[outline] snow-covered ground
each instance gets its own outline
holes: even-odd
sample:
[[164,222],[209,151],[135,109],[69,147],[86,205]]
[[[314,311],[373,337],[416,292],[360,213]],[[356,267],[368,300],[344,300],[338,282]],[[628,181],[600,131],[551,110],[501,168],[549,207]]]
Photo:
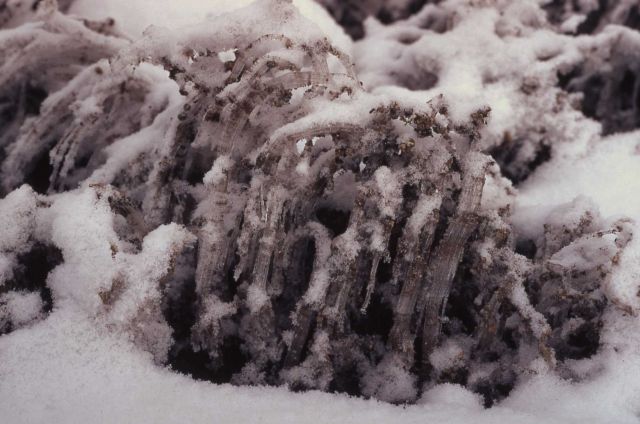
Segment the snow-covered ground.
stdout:
[[[98,293],[104,293],[104,284],[122,275],[141,281],[139,289],[128,289],[133,302],[155,302],[160,295],[152,285],[173,267],[175,246],[189,245],[194,237],[174,224],[161,226],[146,235],[139,254],[115,253],[112,213],[88,185],[47,199],[52,203],[42,210],[39,197],[24,185],[0,201],[0,285],[11,278],[11,264],[20,246],[32,238],[51,237],[66,259],[46,280],[53,293],[53,311],[43,318],[40,300],[29,293],[3,296],[0,310],[18,329],[0,337],[0,423],[363,423],[546,423],[553,424],[640,423],[640,192],[640,130],[600,137],[600,126],[582,117],[558,132],[562,143],[553,147],[552,159],[538,167],[516,189],[512,223],[519,237],[534,239],[542,236],[547,218],[559,208],[576,200],[592,203],[608,224],[620,218],[630,218],[634,234],[606,280],[604,290],[614,306],[606,309],[598,353],[586,359],[567,361],[573,377],[562,378],[540,357],[524,367],[508,397],[489,409],[483,407],[481,397],[461,386],[442,383],[424,392],[415,404],[402,406],[316,391],[295,393],[283,388],[218,385],[196,380],[157,364],[168,336],[161,326],[139,330],[156,338],[139,342],[136,330],[123,330],[137,312],[132,304],[120,304],[104,318],[96,318]],[[293,3],[337,45],[354,56],[365,83],[377,96],[405,96],[408,103],[443,92],[461,115],[482,104],[495,105],[495,120],[488,125],[483,142],[496,144],[506,130],[524,133],[535,126],[531,111],[546,105],[546,95],[523,96],[509,79],[526,67],[542,73],[550,69],[517,40],[508,45],[493,35],[473,40],[475,28],[493,28],[499,18],[495,10],[462,17],[459,30],[430,37],[443,37],[443,43],[432,47],[429,36],[394,59],[384,62],[389,49],[399,48],[391,39],[399,29],[369,21],[370,37],[354,44],[324,9],[309,0],[297,0]],[[137,39],[150,24],[177,30],[246,5],[250,0],[77,0],[69,12],[93,19],[115,17],[119,30]],[[424,51],[431,52],[421,63],[453,62],[438,85],[413,89],[394,86],[395,71]],[[539,50],[559,50],[564,40],[544,29],[531,36]],[[92,176],[97,181],[127,165],[124,161]],[[482,43],[494,43],[490,59],[474,51]],[[564,110],[546,120],[572,120],[578,113]],[[571,62],[579,46],[568,48],[557,62]],[[117,162],[118,142],[110,145],[111,161]],[[137,140],[154,140],[153,126]],[[592,260],[588,252],[580,251],[575,262]],[[176,88],[169,83],[158,90],[157,97]],[[163,76],[149,69],[149,79]],[[469,80],[469,75],[483,75],[483,79]],[[517,16],[530,18],[526,10]],[[133,135],[127,148],[137,141]],[[28,226],[33,233],[20,232]],[[83,266],[89,258],[93,266]]]
[[[564,382],[551,375],[532,375],[502,405],[485,410],[478,396],[456,385],[441,385],[424,394],[416,405],[399,406],[318,392],[292,393],[282,388],[240,387],[199,382],[154,365],[150,356],[139,351],[126,340],[91,324],[83,313],[69,307],[53,312],[45,321],[0,338],[0,408],[4,423],[184,423],[307,423],[425,423],[467,424],[478,423],[540,424],[637,423],[640,400],[640,338],[637,333],[637,319],[622,318],[604,352],[591,365],[598,368],[590,380],[579,384]],[[620,355],[613,352],[618,346],[624,349]]]

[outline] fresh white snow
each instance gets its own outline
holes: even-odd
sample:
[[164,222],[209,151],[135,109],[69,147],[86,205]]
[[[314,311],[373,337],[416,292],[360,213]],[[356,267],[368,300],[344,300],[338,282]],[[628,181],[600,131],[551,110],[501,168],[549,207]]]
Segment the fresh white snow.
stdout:
[[[600,367],[600,363],[610,364],[589,381],[581,384],[571,384],[545,374],[544,369],[530,371],[531,379],[522,385],[500,406],[485,410],[477,396],[458,386],[448,385],[438,386],[425,394],[415,406],[395,406],[379,402],[317,392],[292,393],[284,389],[260,387],[238,387],[198,382],[154,365],[150,355],[140,352],[128,341],[92,322],[78,308],[66,307],[53,313],[43,322],[0,338],[0,410],[5,423],[41,423],[45,422],[84,423],[218,423],[222,424],[249,423],[377,423],[516,424],[567,424],[638,423],[637,414],[640,403],[640,365],[636,319],[622,318],[616,331],[625,332],[626,340],[618,333],[603,353],[593,360],[593,367]],[[619,355],[613,351],[617,346],[627,348],[627,352]]]

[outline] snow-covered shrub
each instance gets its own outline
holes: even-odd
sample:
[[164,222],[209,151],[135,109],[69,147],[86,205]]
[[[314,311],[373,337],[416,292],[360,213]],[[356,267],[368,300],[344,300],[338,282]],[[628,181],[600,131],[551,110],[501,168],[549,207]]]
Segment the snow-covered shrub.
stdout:
[[[2,31],[0,38],[0,72],[2,76],[0,82],[0,158],[8,157],[1,172],[4,189],[15,188],[23,181],[46,188],[42,173],[46,174],[48,150],[66,128],[62,124],[69,119],[75,87],[67,85],[83,68],[102,58],[113,55],[128,44],[123,40],[107,35],[108,23],[102,25],[69,17],[58,12],[55,1],[41,1],[29,15],[33,20],[22,25]],[[53,113],[44,113],[41,119],[31,119],[40,114],[41,109],[47,110],[54,109]],[[66,133],[66,137],[79,136],[77,129]],[[57,98],[47,96],[57,91]],[[5,10],[12,11],[10,3]],[[23,157],[25,149],[29,158]],[[23,140],[16,144],[16,139]],[[43,104],[46,97],[48,102]]]
[[[249,6],[178,31],[151,27],[140,40],[130,41],[116,31],[111,20],[99,24],[61,14],[50,1],[39,2],[34,12],[12,7],[0,34],[1,186],[6,196],[0,203],[3,233],[0,237],[0,330],[7,331],[43,317],[50,308],[77,308],[93,322],[128,338],[159,361],[180,369],[180,358],[197,358],[200,376],[242,384],[269,384],[361,394],[392,402],[414,401],[438,383],[458,383],[482,394],[487,405],[505,397],[523,375],[543,368],[564,378],[579,378],[576,363],[597,353],[605,313],[613,309],[635,314],[636,307],[611,288],[610,277],[632,235],[632,222],[627,218],[605,219],[588,199],[580,198],[538,217],[544,231],[515,231],[511,218],[519,191],[512,185],[525,179],[544,161],[566,155],[569,143],[585,145],[599,141],[600,125],[585,118],[573,97],[559,85],[558,74],[594,64],[593,48],[609,51],[623,35],[636,46],[631,29],[611,28],[590,39],[555,32],[537,1],[479,2],[452,0],[429,4],[406,20],[385,27],[371,18],[365,22],[367,37],[355,46],[355,62],[285,0],[259,0]],[[411,2],[392,2],[395,19],[413,11]],[[44,268],[44,275],[32,276],[28,268]]]

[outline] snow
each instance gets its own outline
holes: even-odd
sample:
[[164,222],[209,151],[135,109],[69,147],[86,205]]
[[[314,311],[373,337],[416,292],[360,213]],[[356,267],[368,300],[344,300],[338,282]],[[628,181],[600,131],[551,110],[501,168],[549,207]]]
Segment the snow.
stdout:
[[25,185],[10,193],[0,204],[0,214],[3,218],[0,222],[0,234],[2,234],[2,238],[0,238],[0,252],[14,253],[18,253],[25,248],[31,235],[24,230],[27,228],[32,228],[35,223],[36,193],[29,186]]
[[439,211],[442,201],[442,196],[437,192],[430,196],[421,196],[416,206],[414,213],[408,219],[407,225],[415,235],[419,235],[419,231],[425,224],[429,218]]
[[452,340],[448,340],[436,349],[430,354],[429,358],[433,367],[441,371],[456,367],[465,356],[465,352],[458,342]]
[[[141,353],[130,342],[87,320],[81,311],[71,307],[56,311],[43,321],[26,330],[20,330],[0,338],[0,410],[6,423],[40,423],[47,422],[84,423],[210,423],[230,424],[242,422],[283,423],[404,423],[445,422],[449,424],[487,423],[534,424],[566,424],[637,423],[640,383],[636,377],[640,371],[637,335],[627,341],[635,350],[625,354],[617,367],[601,372],[593,381],[580,385],[563,382],[550,375],[542,374],[535,375],[502,405],[488,410],[482,409],[477,396],[459,386],[448,384],[436,387],[426,392],[416,406],[395,406],[379,402],[317,392],[292,393],[284,389],[260,387],[236,387],[199,382],[154,365],[148,354]],[[623,322],[632,328],[637,322],[627,317]],[[614,355],[612,349],[603,355]]]
[[63,303],[71,301],[93,315],[99,311],[102,303],[98,293],[109,290],[116,275],[111,245],[121,249],[118,237],[113,229],[112,218],[106,199],[101,201],[92,189],[77,193],[65,194],[52,206],[51,239],[61,249],[65,261],[48,276],[48,283],[58,300]]
[[[286,388],[240,387],[197,381],[163,366],[174,336],[161,311],[164,292],[163,280],[175,266],[182,250],[193,248],[196,236],[173,222],[139,235],[140,246],[128,241],[117,230],[136,233],[125,217],[114,213],[109,201],[118,193],[109,186],[130,164],[131,159],[163,148],[157,144],[177,131],[173,117],[185,105],[176,85],[159,66],[143,64],[130,71],[154,89],[144,98],[144,108],[163,110],[139,130],[104,147],[106,162],[74,190],[44,197],[25,184],[0,200],[0,297],[0,329],[11,326],[13,331],[0,337],[0,420],[9,424],[54,422],[77,423],[232,423],[245,422],[282,423],[542,423],[638,423],[640,419],[640,229],[640,131],[600,137],[600,125],[567,108],[562,108],[551,159],[516,187],[500,176],[498,165],[490,163],[482,198],[481,213],[510,209],[516,238],[537,240],[547,237],[550,229],[579,236],[568,244],[549,236],[547,269],[556,273],[612,270],[603,283],[605,295],[614,304],[606,310],[601,345],[595,356],[579,361],[568,361],[559,369],[541,358],[517,365],[522,369],[513,392],[496,406],[484,409],[481,397],[459,385],[432,383],[413,405],[400,405],[319,392],[294,393]],[[568,39],[546,28],[535,2],[522,1],[502,9],[460,7],[450,30],[441,34],[415,26],[384,26],[372,19],[367,24],[368,37],[355,45],[357,64],[369,92],[355,93],[350,99],[316,100],[308,114],[277,129],[258,151],[314,126],[344,126],[368,122],[372,109],[401,96],[404,105],[426,105],[424,100],[445,93],[454,120],[463,121],[477,109],[491,104],[492,112],[485,135],[494,142],[513,129],[528,132],[531,110],[545,108],[557,92],[529,99],[514,82],[528,70],[536,78],[572,60],[577,50],[563,44]],[[156,25],[178,33],[186,27],[198,34],[203,18],[225,20],[223,14],[251,4],[251,0],[77,0],[70,11],[93,19],[115,17],[119,29],[133,39],[163,33]],[[325,227],[313,222],[306,228],[315,241],[315,262],[302,306],[318,311],[331,281],[327,265],[333,248],[345,254],[336,260],[355,261],[360,248],[385,252],[384,228],[373,225],[371,245],[365,246],[351,227],[332,243]],[[17,257],[36,242],[56,245],[65,259],[49,273],[45,282],[53,297],[53,310],[46,313],[40,294],[3,287],[12,277]],[[416,378],[399,357],[389,355],[373,368],[363,370],[363,394],[392,402],[416,398]],[[350,52],[353,44],[323,8],[309,0],[295,0],[294,5],[341,49]],[[545,317],[533,307],[518,274],[508,296],[539,340],[551,332]],[[373,176],[383,201],[378,207],[382,216],[392,219],[401,201],[401,186],[388,166],[380,166]],[[406,225],[416,236],[444,200],[440,192],[421,196]],[[449,339],[429,356],[436,371],[451,369],[466,355],[464,341]],[[208,297],[201,322],[218,332],[221,320],[238,312],[238,304]],[[357,189],[354,173],[336,176],[337,186],[328,203],[348,211]],[[235,162],[223,153],[202,177],[203,186],[220,188]],[[435,76],[434,86],[397,87],[396,70],[418,69],[425,81]],[[75,120],[103,113],[95,92],[73,103]],[[247,290],[248,307],[256,315],[271,299],[262,284],[250,284]],[[288,370],[288,381],[321,379],[309,361]],[[321,359],[329,354],[330,336],[320,330],[310,348]],[[68,90],[82,91],[94,69],[88,68]],[[225,233],[212,223],[202,228],[214,243]],[[584,16],[575,15],[560,26],[564,32],[573,32]],[[311,172],[307,157],[295,167],[301,180]],[[217,52],[221,60],[234,61],[234,50]],[[261,20],[248,9],[233,18]],[[399,48],[401,36],[416,38],[410,47]],[[495,246],[488,244],[482,252],[488,264]],[[261,216],[247,215],[246,220],[259,229]],[[303,30],[306,21],[297,20],[288,31]],[[332,145],[330,140],[309,137],[313,143]],[[302,103],[306,86],[290,104]],[[535,155],[533,144],[522,149],[525,155]],[[42,107],[55,107],[55,94]],[[251,189],[262,186],[263,180],[254,178]],[[470,165],[483,168],[487,162],[478,160]],[[582,8],[594,7],[595,3],[585,0]],[[112,63],[105,60],[99,63],[107,70]],[[611,29],[605,36],[619,34]]]
[[[631,240],[622,254],[620,260],[619,264],[612,279],[606,286],[607,291],[614,298],[618,299],[622,305],[628,305],[635,309],[640,308],[640,296],[637,295],[640,291],[640,237],[634,236]],[[637,227],[639,226],[635,225],[636,235],[638,232]],[[635,219],[640,222],[640,216]]]
[[416,390],[416,377],[410,373],[400,359],[395,356],[391,355],[384,359],[377,365],[376,369],[370,372],[365,376],[363,384],[363,393],[369,396],[375,396],[376,398],[390,402],[398,402],[403,400],[415,398]]
[[217,158],[214,163],[211,169],[207,172],[203,178],[204,185],[215,186],[221,183],[226,177],[226,172],[230,169],[233,164],[233,160],[227,155],[224,155]]
[[[150,358],[133,347],[131,343],[90,322],[76,308],[66,308],[54,312],[46,320],[25,331],[17,331],[0,339],[0,409],[3,413],[3,422],[18,423],[62,422],[69,423],[130,423],[153,422],[158,424],[183,422],[198,423],[233,423],[244,422],[285,423],[366,423],[370,422],[403,423],[443,422],[452,423],[494,423],[501,422],[528,424],[541,423],[601,423],[614,406],[623,406],[614,414],[607,417],[620,424],[637,422],[623,402],[630,399],[602,396],[598,402],[591,403],[574,395],[576,387],[552,381],[552,389],[537,395],[534,402],[523,402],[522,397],[532,396],[532,392],[522,391],[509,406],[482,410],[475,395],[458,386],[446,385],[427,392],[419,405],[405,407],[317,392],[291,393],[285,389],[236,387],[198,382],[154,365]],[[565,410],[555,398],[560,396],[571,399]],[[607,379],[610,390],[622,387]],[[580,394],[596,395],[593,390],[581,390]],[[624,382],[636,387],[638,383],[626,378]],[[538,380],[529,388],[535,390]]]
[[381,194],[383,203],[379,205],[380,212],[383,216],[393,218],[394,216],[394,212],[402,200],[400,194],[401,188],[399,182],[395,178],[390,169],[386,166],[382,166],[376,170],[374,177],[376,181],[377,187]]
[[[70,13],[96,20],[111,18],[115,19],[117,27],[131,38],[139,38],[150,25],[173,29],[177,29],[195,24],[200,24],[203,20],[219,16],[225,13],[250,5],[254,0],[108,0],[77,0],[70,9]],[[294,5],[298,8],[302,15],[320,27],[323,32],[337,45],[346,52],[350,52],[352,43],[341,27],[337,25],[325,10],[319,5],[311,0],[295,0]]]
[[0,204],[0,233],[2,236],[0,239],[0,288],[13,276],[14,259],[16,255],[21,253],[28,249],[32,234],[28,229],[33,229],[35,222],[36,194],[29,186],[25,185],[10,193]]
[[[109,145],[105,148],[108,158],[105,164],[93,172],[83,184],[87,186],[94,184],[104,184],[111,183],[129,164],[132,157],[137,157],[151,150],[157,140],[161,140],[173,130],[173,121],[170,119],[183,104],[184,98],[178,94],[178,86],[174,81],[167,78],[168,73],[159,67],[144,63],[132,70],[135,76],[145,81],[152,87],[152,91],[146,96],[144,108],[150,111],[155,109],[164,110],[156,116],[151,125],[146,126],[139,131],[118,140]],[[107,63],[99,63],[106,69],[111,68]]]
[[43,305],[39,293],[33,292],[19,292],[13,291],[0,296],[0,328],[4,327],[3,322],[10,322],[11,325],[18,328],[35,320],[40,317]]
[[545,335],[550,332],[549,324],[546,321],[545,317],[531,306],[528,297],[522,284],[515,284],[512,290],[510,298],[514,306],[521,312],[522,316],[527,318],[530,322],[530,325],[534,333],[538,338],[543,339]]
[[[542,408],[548,415],[565,422],[571,422],[586,413],[590,415],[585,421],[603,423],[607,422],[626,423],[638,422],[640,411],[637,376],[640,371],[640,363],[637,358],[640,346],[637,332],[630,329],[638,325],[637,317],[626,316],[616,312],[606,318],[608,322],[616,322],[605,334],[605,349],[590,361],[592,367],[590,371],[592,376],[586,384],[573,384],[553,376],[547,371],[539,371],[532,373],[531,379],[517,390],[504,402],[503,407],[532,412],[538,412]],[[603,369],[603,363],[608,365]]]
[[541,166],[519,189],[518,208],[524,214],[527,208],[546,209],[569,201],[580,195],[587,196],[598,205],[602,214],[606,217],[614,215],[624,215],[635,218],[640,216],[640,197],[634,194],[640,192],[640,130],[606,137],[585,147],[579,146],[570,152]]
[[269,300],[269,296],[264,289],[255,285],[251,285],[247,291],[247,302],[252,313],[256,313],[260,311],[264,306],[268,304]]
[[549,263],[555,267],[570,269],[568,268],[572,267],[578,271],[585,271],[593,269],[600,266],[610,265],[617,250],[616,243],[617,238],[615,234],[610,233],[599,237],[587,236],[573,242],[556,253],[550,258]]

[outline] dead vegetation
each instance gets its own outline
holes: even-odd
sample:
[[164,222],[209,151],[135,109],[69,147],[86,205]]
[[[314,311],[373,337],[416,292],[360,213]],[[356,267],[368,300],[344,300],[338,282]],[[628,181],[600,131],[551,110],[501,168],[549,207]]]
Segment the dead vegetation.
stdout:
[[[397,402],[413,401],[427,386],[446,381],[463,384],[483,394],[488,405],[508,394],[524,365],[537,357],[564,376],[563,360],[587,358],[597,350],[601,315],[610,300],[603,289],[610,271],[631,235],[625,220],[607,224],[589,204],[576,203],[549,216],[543,241],[518,239],[509,221],[514,191],[491,156],[481,150],[481,131],[491,117],[489,108],[478,109],[464,122],[453,121],[445,98],[426,99],[420,107],[398,99],[379,98],[364,92],[348,56],[321,37],[298,39],[290,33],[226,33],[223,23],[219,32],[179,36],[156,33],[134,45],[53,10],[37,17],[29,30],[6,29],[0,41],[0,93],[2,112],[2,185],[6,193],[29,181],[51,197],[80,186],[108,199],[119,239],[131,254],[144,252],[143,241],[151,229],[172,222],[185,226],[198,239],[194,250],[183,240],[163,255],[169,266],[150,283],[159,290],[125,315],[137,341],[158,359],[197,376],[240,384],[287,384],[290,388],[341,391]],[[109,311],[133,290],[132,276],[122,275],[97,294]],[[275,8],[273,21],[296,12],[285,2],[264,3]],[[121,140],[147,132],[146,143],[129,139],[135,150],[116,150]],[[20,268],[36,266],[30,254],[16,258]],[[175,90],[174,97],[154,91],[161,85]],[[3,292],[20,285],[18,272]],[[43,156],[49,172],[42,176]],[[496,195],[487,199],[487,184]],[[49,72],[37,72],[47,62]],[[167,350],[174,329],[173,348]]]

